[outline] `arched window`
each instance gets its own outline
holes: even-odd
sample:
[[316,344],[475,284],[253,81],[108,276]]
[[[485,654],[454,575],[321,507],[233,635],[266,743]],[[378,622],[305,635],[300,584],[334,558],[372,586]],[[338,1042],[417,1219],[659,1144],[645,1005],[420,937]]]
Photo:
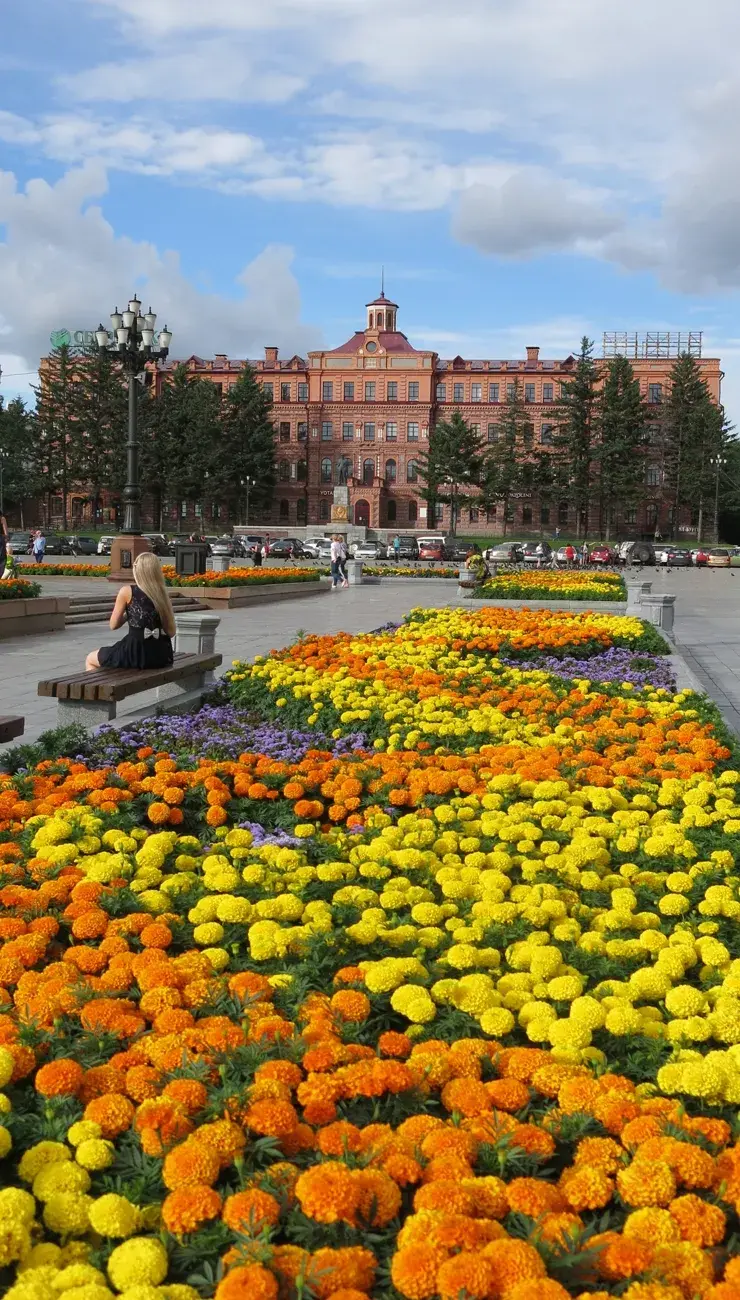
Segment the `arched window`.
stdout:
[[329,519],[329,502],[325,499],[320,499],[320,521],[326,521]]
[[369,327],[371,330],[374,326],[374,313],[370,311],[368,321]]
[[332,462],[330,458],[324,458],[321,462],[321,481],[324,483],[332,483]]
[[416,460],[412,459],[407,462],[406,474],[407,482],[416,482],[418,478],[418,464]]
[[417,502],[414,500],[410,500],[408,504],[408,515],[409,523],[416,523],[417,519]]
[[646,481],[648,486],[659,486],[661,481],[661,470],[659,465],[650,465],[647,470],[647,474]]
[[391,458],[386,461],[385,466],[385,477],[386,483],[395,483],[397,478],[397,464],[396,460]]
[[567,501],[560,501],[558,508],[558,527],[567,527],[569,519],[569,506]]
[[395,500],[392,500],[387,503],[387,519],[388,523],[394,523],[397,518],[397,504]]
[[279,502],[279,516],[281,520],[289,520],[289,501],[284,499]]
[[286,460],[280,460],[278,464],[278,476],[280,481],[288,481],[290,478],[290,463]]
[[654,502],[648,502],[646,509],[646,522],[649,527],[653,527],[657,521],[657,504]]
[[384,317],[383,312],[378,312],[376,320],[377,328],[382,330],[384,322]]
[[300,498],[296,504],[296,512],[297,522],[305,524],[307,512],[305,498]]
[[297,462],[297,479],[300,481],[305,481],[307,476],[307,465],[306,461],[302,460]]
[[372,485],[375,477],[375,459],[369,458],[363,461],[363,484],[368,485]]

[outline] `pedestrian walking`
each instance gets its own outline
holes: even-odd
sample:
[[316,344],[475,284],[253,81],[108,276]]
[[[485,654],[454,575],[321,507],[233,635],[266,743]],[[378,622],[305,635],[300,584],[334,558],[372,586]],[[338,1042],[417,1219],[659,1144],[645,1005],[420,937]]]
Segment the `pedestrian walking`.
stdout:
[[571,569],[576,559],[576,553],[574,548],[571,543],[568,543],[564,549],[564,553],[568,569]]
[[589,560],[589,550],[588,543],[584,540],[581,550],[581,563],[583,568],[587,567]]
[[4,514],[0,513],[0,570],[4,570],[6,566],[7,552],[7,545],[8,533],[7,522]]
[[341,577],[340,561],[341,551],[341,543],[337,535],[332,535],[330,551],[330,567],[332,582],[332,590],[339,588]]
[[339,567],[342,578],[342,587],[349,588],[347,568],[348,551],[346,539],[340,535],[339,538],[340,546]]
[[46,546],[46,538],[41,530],[36,530],[33,543],[33,554],[35,563],[41,565],[44,563],[44,559]]
[[261,567],[263,559],[262,545],[259,541],[253,549],[252,553],[253,567]]
[[538,570],[544,566],[546,554],[544,545],[541,540],[536,547],[537,565]]
[[6,552],[4,563],[4,568],[1,577],[3,581],[12,580],[18,576],[15,558],[12,552]]
[[393,548],[394,558],[397,563],[400,558],[400,552],[401,548],[400,537],[396,535],[393,542]]

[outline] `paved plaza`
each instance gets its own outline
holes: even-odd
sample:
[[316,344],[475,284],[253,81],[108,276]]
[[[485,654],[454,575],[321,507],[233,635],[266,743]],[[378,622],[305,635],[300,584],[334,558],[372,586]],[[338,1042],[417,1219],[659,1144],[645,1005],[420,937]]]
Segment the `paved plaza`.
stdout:
[[[453,606],[461,604],[454,581],[431,578],[370,584],[309,597],[223,612],[216,645],[223,657],[222,673],[238,658],[248,659],[292,642],[300,628],[310,633],[363,632],[400,618],[416,606]],[[740,570],[679,570],[666,573],[650,569],[643,576],[653,581],[653,591],[676,593],[676,628],[678,647],[693,672],[718,705],[728,725],[740,737]],[[39,636],[14,638],[0,642],[0,713],[23,714],[26,719],[25,740],[32,740],[56,724],[56,701],[37,696],[37,683],[44,678],[69,674],[83,667],[87,652],[119,638],[103,622],[68,627],[64,632]],[[105,579],[50,578],[41,580],[44,594],[69,595],[110,595],[114,589]],[[154,701],[153,692],[124,702],[118,720]]]

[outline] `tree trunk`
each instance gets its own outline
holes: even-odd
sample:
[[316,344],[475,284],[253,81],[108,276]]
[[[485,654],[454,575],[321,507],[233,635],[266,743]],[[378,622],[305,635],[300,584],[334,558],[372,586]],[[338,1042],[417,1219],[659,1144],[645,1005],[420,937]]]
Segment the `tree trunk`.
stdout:
[[703,504],[703,499],[700,500],[698,516],[697,531],[697,543],[701,543],[703,530],[703,515],[704,511]]

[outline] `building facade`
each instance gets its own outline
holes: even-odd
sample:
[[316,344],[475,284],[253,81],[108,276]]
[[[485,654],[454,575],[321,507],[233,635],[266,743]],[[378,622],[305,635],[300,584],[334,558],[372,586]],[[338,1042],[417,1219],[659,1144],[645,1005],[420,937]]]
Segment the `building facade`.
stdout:
[[[505,360],[443,359],[434,351],[416,348],[398,328],[398,306],[383,295],[366,305],[364,326],[338,347],[281,360],[277,347],[266,347],[264,359],[248,362],[272,396],[277,447],[278,479],[272,511],[259,521],[283,531],[331,524],[336,498],[347,501],[348,522],[360,527],[414,532],[431,528],[444,531],[450,528],[449,505],[437,505],[433,520],[419,491],[418,459],[427,450],[430,428],[456,410],[478,431],[483,444],[497,441],[503,407],[513,386],[517,385],[532,415],[522,457],[553,442],[553,414],[562,382],[573,376],[574,358],[544,359],[537,346],[527,347],[525,357]],[[656,421],[674,360],[682,351],[694,352],[713,398],[719,403],[722,374],[719,359],[701,357],[701,334],[604,334],[603,358],[620,353],[629,357],[648,405],[656,407]],[[541,502],[533,495],[522,494],[510,504],[505,529],[522,533],[571,529],[575,522],[569,500]],[[647,464],[644,500],[617,522],[621,535],[667,532],[670,506],[660,499],[660,466]],[[171,361],[155,378],[159,386],[167,382],[167,371],[183,363],[192,374],[218,384],[223,393],[236,381],[245,362],[217,354],[211,361],[193,357],[182,363]],[[504,531],[503,504],[487,512],[471,505],[456,522],[460,531],[497,535]],[[691,532],[690,520],[680,530]]]

